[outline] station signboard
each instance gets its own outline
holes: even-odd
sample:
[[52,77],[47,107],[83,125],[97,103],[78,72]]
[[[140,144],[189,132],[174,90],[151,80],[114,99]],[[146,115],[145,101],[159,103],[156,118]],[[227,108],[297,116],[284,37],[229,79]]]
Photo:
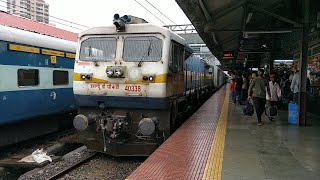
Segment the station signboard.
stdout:
[[234,59],[235,56],[233,51],[223,51],[223,59]]

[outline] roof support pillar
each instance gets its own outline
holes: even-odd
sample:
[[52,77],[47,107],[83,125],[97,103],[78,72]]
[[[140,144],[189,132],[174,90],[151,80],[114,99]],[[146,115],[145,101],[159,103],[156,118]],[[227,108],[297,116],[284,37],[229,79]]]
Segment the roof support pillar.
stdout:
[[303,23],[302,31],[301,50],[300,68],[299,73],[300,71],[300,76],[299,91],[300,89],[299,96],[299,122],[299,126],[305,126],[306,124],[306,116],[307,110],[306,106],[307,100],[306,86],[307,82],[307,75],[308,55],[308,46],[309,26],[309,16],[310,4],[310,0],[303,0],[302,3]]

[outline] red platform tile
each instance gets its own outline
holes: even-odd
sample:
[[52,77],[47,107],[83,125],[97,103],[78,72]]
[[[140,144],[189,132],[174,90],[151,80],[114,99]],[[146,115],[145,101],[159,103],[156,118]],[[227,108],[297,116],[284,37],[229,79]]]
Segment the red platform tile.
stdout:
[[226,92],[226,88],[224,87],[218,91],[195,113],[166,141],[142,164],[126,179],[149,180],[154,179],[158,180],[163,179],[202,179],[212,144],[215,132],[216,131]]

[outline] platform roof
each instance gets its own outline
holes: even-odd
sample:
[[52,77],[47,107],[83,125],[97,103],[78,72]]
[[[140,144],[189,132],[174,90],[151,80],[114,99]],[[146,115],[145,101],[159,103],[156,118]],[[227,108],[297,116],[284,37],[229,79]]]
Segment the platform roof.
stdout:
[[[302,0],[175,0],[192,23],[203,40],[207,45],[213,54],[220,59],[222,58],[223,51],[250,52],[270,52],[272,49],[274,37],[283,34],[301,30],[301,8]],[[316,0],[311,0],[310,7],[319,6],[319,2]]]

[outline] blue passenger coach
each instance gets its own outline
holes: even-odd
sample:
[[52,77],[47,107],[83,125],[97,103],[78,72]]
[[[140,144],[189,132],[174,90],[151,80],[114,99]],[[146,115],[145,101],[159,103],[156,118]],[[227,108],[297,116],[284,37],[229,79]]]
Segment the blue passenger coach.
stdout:
[[76,109],[74,99],[72,88],[73,72],[76,43],[48,36],[9,27],[4,26],[0,26],[0,115],[0,125],[24,120],[45,115],[52,115],[56,113],[70,112]]

